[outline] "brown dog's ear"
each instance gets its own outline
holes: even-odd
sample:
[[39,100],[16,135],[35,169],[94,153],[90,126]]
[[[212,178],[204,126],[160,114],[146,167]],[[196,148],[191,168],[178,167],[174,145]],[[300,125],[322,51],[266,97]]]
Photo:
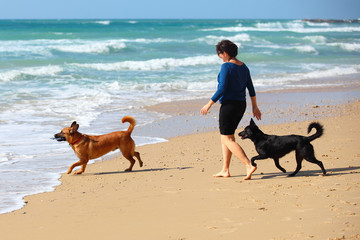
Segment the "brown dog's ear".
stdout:
[[71,125],[72,131],[71,132],[73,133],[77,131],[79,127],[79,123],[78,125],[75,120]]

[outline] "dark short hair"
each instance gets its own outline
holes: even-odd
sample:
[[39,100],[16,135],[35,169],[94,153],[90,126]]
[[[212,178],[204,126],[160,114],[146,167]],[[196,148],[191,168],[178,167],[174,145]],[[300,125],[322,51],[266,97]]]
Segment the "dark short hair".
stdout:
[[238,49],[237,45],[232,42],[228,40],[221,40],[216,46],[216,50],[218,55],[225,52],[232,58],[234,58],[236,57],[238,53]]

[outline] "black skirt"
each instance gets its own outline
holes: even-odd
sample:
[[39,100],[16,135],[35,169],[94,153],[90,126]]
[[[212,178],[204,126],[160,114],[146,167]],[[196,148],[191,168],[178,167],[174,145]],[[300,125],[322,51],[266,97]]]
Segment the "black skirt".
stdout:
[[221,135],[233,135],[238,126],[239,123],[243,116],[246,109],[246,102],[244,101],[224,101],[221,106],[220,108],[219,117],[219,126]]

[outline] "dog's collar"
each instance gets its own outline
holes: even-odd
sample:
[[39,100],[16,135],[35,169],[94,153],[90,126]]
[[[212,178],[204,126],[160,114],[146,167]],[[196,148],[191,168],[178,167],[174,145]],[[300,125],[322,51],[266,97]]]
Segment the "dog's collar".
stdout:
[[70,145],[74,145],[80,141],[83,136],[82,134],[79,138],[72,143],[70,143]]

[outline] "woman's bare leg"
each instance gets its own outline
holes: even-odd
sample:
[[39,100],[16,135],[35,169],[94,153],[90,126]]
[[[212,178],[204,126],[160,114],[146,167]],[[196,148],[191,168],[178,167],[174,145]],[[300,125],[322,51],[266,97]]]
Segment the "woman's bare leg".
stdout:
[[212,176],[217,177],[230,177],[230,175],[229,168],[232,155],[232,153],[222,141],[221,145],[222,144],[223,162],[223,166],[222,170],[218,173]]
[[[252,178],[251,177],[252,173],[256,170],[256,167],[252,166],[244,151],[240,145],[235,141],[235,139],[234,135],[221,135],[221,141],[223,146],[222,149],[223,149],[224,163],[223,171],[222,172],[227,169],[228,174],[229,172],[229,168],[230,162],[231,156],[232,155],[227,152],[228,151],[233,154],[244,164],[246,168],[247,174],[244,180],[248,180]],[[224,157],[228,157],[229,155],[230,157],[229,159],[228,159]]]

